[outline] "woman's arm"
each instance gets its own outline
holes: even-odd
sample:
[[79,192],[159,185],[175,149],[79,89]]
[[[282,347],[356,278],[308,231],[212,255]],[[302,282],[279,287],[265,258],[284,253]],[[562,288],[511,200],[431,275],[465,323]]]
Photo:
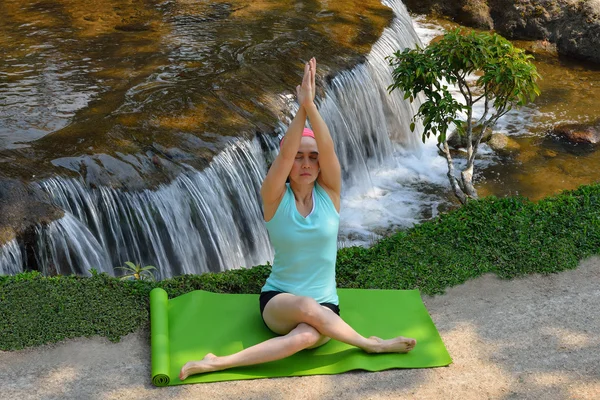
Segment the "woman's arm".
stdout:
[[307,114],[314,132],[317,143],[319,154],[319,163],[320,169],[319,184],[333,191],[339,196],[341,191],[341,167],[334,148],[334,144],[327,126],[318,111],[314,104],[306,108]]
[[262,184],[261,191],[262,200],[265,205],[279,200],[282,196],[285,190],[285,184],[294,162],[295,157],[298,151],[306,118],[306,112],[302,106],[297,113],[285,134],[285,139],[282,144],[279,153],[272,164]]
[[301,106],[289,127],[285,135],[285,139],[282,144],[279,153],[270,168],[263,182],[261,189],[261,194],[263,202],[264,216],[266,221],[270,220],[274,214],[285,192],[285,184],[286,180],[289,175],[299,148],[307,115],[305,108],[301,105],[309,98],[314,98],[314,91],[311,86],[311,75],[310,70],[311,66],[308,62],[305,66],[302,84],[296,87],[298,99]]
[[[307,102],[303,105],[305,109],[315,135],[316,140],[319,153],[319,165],[321,170],[319,175],[318,182],[330,195],[339,212],[339,199],[341,191],[341,167],[335,151],[334,144],[327,126],[313,101]],[[316,61],[314,58],[310,60],[311,66],[311,73],[312,85],[314,86],[316,71]]]

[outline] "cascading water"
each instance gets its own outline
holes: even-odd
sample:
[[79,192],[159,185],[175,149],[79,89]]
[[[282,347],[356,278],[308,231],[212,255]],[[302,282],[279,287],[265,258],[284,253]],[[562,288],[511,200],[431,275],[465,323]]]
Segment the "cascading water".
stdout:
[[[343,245],[368,245],[383,234],[400,227],[408,227],[421,220],[436,215],[439,205],[447,201],[438,195],[424,194],[421,186],[426,185],[443,188],[447,186],[444,160],[438,157],[434,142],[430,140],[424,147],[420,142],[421,128],[418,123],[415,132],[410,132],[409,125],[420,104],[419,99],[413,103],[406,101],[398,90],[388,94],[387,88],[392,82],[390,67],[386,58],[398,50],[414,46],[421,43],[410,16],[401,1],[384,1],[395,11],[396,17],[374,45],[364,64],[336,76],[326,90],[327,96],[321,104],[320,110],[332,133],[344,173],[344,189],[340,225],[341,241]],[[430,32],[420,32],[425,35]]]
[[[158,279],[180,274],[222,270],[257,265],[272,259],[272,252],[262,218],[259,190],[266,172],[265,157],[257,140],[250,141],[239,139],[214,158],[209,166],[201,172],[192,169],[154,191],[124,192],[106,187],[92,189],[73,179],[54,178],[37,183],[65,213],[65,217],[37,231],[36,259],[45,272],[88,274],[90,268],[113,273],[113,267],[129,261],[158,267]],[[423,155],[418,146],[419,134],[408,131],[409,120],[416,110],[397,93],[387,94],[387,86],[392,82],[386,56],[401,48],[414,46],[418,41],[409,16],[401,1],[386,2],[398,16],[373,47],[365,63],[332,79],[326,87],[326,97],[320,102],[320,110],[333,135],[344,173],[344,190],[341,219],[341,238],[343,243],[367,243],[377,229],[409,225],[418,220],[423,206],[435,209],[438,200],[428,200],[410,185],[423,182],[444,183],[445,166],[432,161],[431,151]],[[262,134],[263,143],[273,151],[276,141]],[[0,254],[8,254],[15,259],[16,250],[6,250],[6,245]],[[0,272],[9,273],[22,267],[5,267]]]
[[20,247],[16,240],[12,240],[3,246],[0,246],[0,275],[11,275],[16,274],[22,272],[23,259]]
[[319,109],[331,132],[343,170],[345,187],[371,185],[369,166],[381,166],[395,151],[394,143],[399,144],[406,150],[418,151],[418,133],[409,132],[407,123],[416,112],[419,104],[412,104],[404,100],[398,91],[388,95],[387,88],[392,82],[390,71],[386,58],[396,50],[414,46],[420,41],[412,26],[412,21],[401,1],[384,2],[396,11],[396,16],[390,27],[386,28],[380,38],[374,45],[364,64],[359,65],[351,70],[342,72],[329,83],[326,89],[327,95],[320,105]]
[[[47,192],[56,204],[68,213],[69,226],[75,226],[72,221],[80,221],[88,228],[87,235],[74,229],[52,227],[40,230],[38,252],[44,253],[40,258],[43,266],[50,259],[60,272],[86,273],[89,268],[112,272],[110,265],[118,266],[129,260],[158,268],[157,279],[181,274],[216,271],[260,264],[271,258],[272,254],[258,201],[261,183],[266,171],[261,151],[256,141],[239,140],[214,158],[210,166],[201,172],[193,170],[181,175],[170,184],[160,186],[156,191],[124,192],[109,188],[89,189],[76,180],[55,178],[40,183],[41,188]],[[85,242],[86,255],[74,256],[81,241]],[[55,249],[47,257],[45,247]]]
[[67,212],[64,217],[51,223],[46,227],[36,227],[36,234],[37,239],[35,256],[37,264],[41,267],[42,272],[47,275],[52,275],[58,273],[67,274],[90,275],[90,269],[94,268],[99,272],[115,273],[105,250],[91,232],[87,226]]

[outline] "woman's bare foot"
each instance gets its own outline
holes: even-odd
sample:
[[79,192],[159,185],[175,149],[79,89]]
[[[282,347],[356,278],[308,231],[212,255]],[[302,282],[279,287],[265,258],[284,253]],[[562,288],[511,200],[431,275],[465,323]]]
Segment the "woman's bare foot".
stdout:
[[200,373],[210,372],[214,371],[218,369],[214,364],[214,360],[218,358],[218,357],[211,353],[208,353],[202,360],[198,361],[192,361],[188,362],[182,367],[179,376],[180,381],[186,380],[188,376]]
[[378,337],[373,336],[368,339],[376,340],[377,344],[371,349],[366,351],[370,353],[406,353],[410,351],[414,348],[416,344],[416,340],[411,338],[407,338],[400,336],[392,339],[384,340]]

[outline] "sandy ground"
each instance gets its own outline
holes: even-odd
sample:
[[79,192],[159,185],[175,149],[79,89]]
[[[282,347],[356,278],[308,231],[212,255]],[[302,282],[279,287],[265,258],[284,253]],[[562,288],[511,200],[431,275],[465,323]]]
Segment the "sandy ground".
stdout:
[[449,367],[414,370],[392,370],[375,373],[356,371],[338,375],[283,378],[155,388],[150,384],[150,355],[147,329],[127,336],[119,343],[111,343],[104,338],[78,339],[16,352],[0,352],[0,399],[305,399],[544,399],[600,399],[600,258],[585,259],[576,270],[548,276],[533,276],[505,282],[490,274],[450,289],[443,295],[423,299],[454,361]]

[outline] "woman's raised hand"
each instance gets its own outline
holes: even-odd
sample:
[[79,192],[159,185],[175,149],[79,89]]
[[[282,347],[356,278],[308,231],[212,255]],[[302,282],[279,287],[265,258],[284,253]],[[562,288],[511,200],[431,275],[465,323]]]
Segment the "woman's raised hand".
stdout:
[[315,80],[316,72],[316,60],[313,56],[309,62],[305,64],[304,74],[302,84],[296,87],[298,101],[301,106],[307,107],[313,104],[315,96],[316,90]]
[[316,95],[316,84],[315,80],[316,76],[316,60],[313,56],[309,62],[310,64],[310,69],[311,75],[310,73],[311,79],[311,96],[313,103]]

